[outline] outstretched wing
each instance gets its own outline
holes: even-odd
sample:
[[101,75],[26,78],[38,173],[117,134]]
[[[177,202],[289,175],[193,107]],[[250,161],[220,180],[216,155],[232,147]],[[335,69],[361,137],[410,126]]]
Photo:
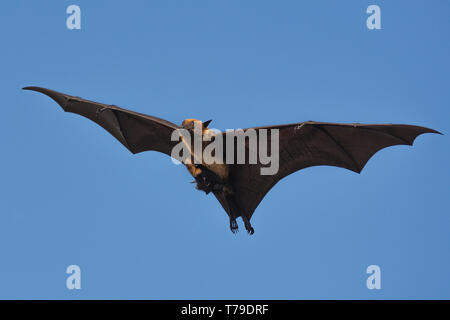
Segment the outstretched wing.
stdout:
[[[235,164],[230,166],[230,181],[234,189],[235,197],[242,215],[246,216],[250,219],[254,211],[267,193],[278,181],[290,174],[307,167],[322,165],[341,167],[360,173],[367,162],[376,152],[386,147],[397,145],[412,145],[416,137],[424,133],[440,133],[434,130],[418,126],[395,124],[373,124],[369,125],[357,124],[344,124],[313,122],[307,122],[278,126],[253,128],[258,129],[279,129],[279,171],[273,175],[260,175],[261,164]],[[245,146],[248,154],[248,139]],[[268,130],[268,136],[270,136],[270,130]]]
[[173,147],[177,142],[171,140],[171,134],[178,126],[168,121],[158,118],[120,108],[116,106],[103,104],[64,94],[48,89],[37,87],[25,87],[24,90],[31,90],[43,93],[53,99],[61,106],[64,111],[78,114],[87,118],[93,121],[105,129],[134,154],[140,152],[152,150],[161,152],[170,155]]

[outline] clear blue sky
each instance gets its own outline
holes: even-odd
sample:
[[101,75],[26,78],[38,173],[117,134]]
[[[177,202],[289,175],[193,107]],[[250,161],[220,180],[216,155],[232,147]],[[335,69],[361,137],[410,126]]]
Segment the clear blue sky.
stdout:
[[[205,1],[8,1],[2,2],[0,24],[1,41],[0,78],[3,118],[0,134],[3,140],[0,161],[0,298],[112,298],[191,299],[266,298],[270,299],[337,298],[450,298],[450,221],[449,190],[450,80],[450,1]],[[276,185],[256,210],[252,220],[256,234],[248,237],[239,218],[240,234],[231,234],[227,216],[215,198],[196,191],[186,168],[174,165],[168,156],[154,152],[133,155],[99,126],[74,114],[64,113],[52,100],[40,94],[20,90],[25,85],[36,85],[153,115],[179,123],[185,118],[213,119],[212,127],[222,129],[307,121],[420,124],[441,131],[446,135],[421,135],[412,147],[400,146],[382,150],[370,160],[361,175],[335,167],[314,167],[295,173]],[[66,267],[74,263],[82,267],[82,290],[66,290]],[[365,9],[372,3],[381,6],[382,30],[367,30]],[[66,29],[66,7],[71,4],[80,5],[82,13],[81,31]],[[381,266],[382,290],[366,289],[366,267],[373,264]]]

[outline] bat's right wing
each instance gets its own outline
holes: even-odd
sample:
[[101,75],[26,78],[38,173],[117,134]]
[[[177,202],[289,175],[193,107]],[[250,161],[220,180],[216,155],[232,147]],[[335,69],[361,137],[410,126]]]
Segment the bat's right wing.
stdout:
[[[399,145],[412,145],[416,137],[424,133],[440,133],[434,130],[419,126],[396,124],[350,124],[328,123],[308,121],[308,122],[277,126],[254,128],[259,136],[259,129],[279,129],[279,170],[273,175],[261,175],[261,164],[237,164],[231,165],[230,174],[230,181],[234,190],[234,195],[241,214],[250,219],[255,209],[270,189],[281,179],[294,172],[308,167],[321,165],[336,166],[360,173],[367,162],[377,151],[390,146]],[[229,213],[229,208],[219,199],[225,210]],[[246,139],[247,155],[249,151],[248,139]],[[266,134],[270,136],[270,131]]]
[[140,152],[152,150],[161,152],[170,156],[172,148],[179,142],[171,140],[171,133],[179,127],[171,122],[158,118],[120,108],[113,105],[107,105],[72,96],[47,89],[38,87],[26,87],[22,89],[40,92],[48,96],[57,102],[61,106],[64,111],[78,114],[87,118],[93,121],[105,129],[134,154]]

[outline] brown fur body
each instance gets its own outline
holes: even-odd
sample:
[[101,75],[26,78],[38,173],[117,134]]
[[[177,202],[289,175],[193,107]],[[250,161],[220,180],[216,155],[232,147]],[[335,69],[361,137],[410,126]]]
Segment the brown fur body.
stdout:
[[[202,166],[213,172],[217,175],[223,180],[226,181],[229,176],[229,167],[225,164],[214,163],[210,164],[205,163],[202,158]],[[192,176],[195,178],[203,171],[193,164],[185,164],[185,165]],[[184,126],[189,126],[189,124],[197,122],[201,123],[201,121],[196,119],[185,119],[182,124]],[[202,127],[202,134],[204,135],[214,133],[206,127]],[[193,149],[193,143],[187,147],[191,152],[192,157]],[[203,144],[203,148],[206,146],[207,142]]]

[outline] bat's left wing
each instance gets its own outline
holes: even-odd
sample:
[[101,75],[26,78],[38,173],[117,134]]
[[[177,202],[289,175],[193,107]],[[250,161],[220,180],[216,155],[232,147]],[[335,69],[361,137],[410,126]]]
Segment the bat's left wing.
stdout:
[[179,127],[177,125],[168,121],[155,117],[120,108],[116,106],[104,104],[57,92],[52,90],[39,87],[26,87],[22,89],[40,92],[48,96],[57,102],[61,106],[64,111],[78,114],[91,120],[101,126],[119,141],[134,154],[140,152],[152,150],[161,152],[170,156],[172,148],[176,145],[177,141],[171,141],[171,133]]
[[[434,130],[419,126],[396,124],[348,124],[328,123],[308,121],[308,122],[277,126],[254,128],[259,136],[259,129],[279,129],[279,171],[273,175],[261,175],[260,170],[262,166],[259,162],[255,164],[236,164],[230,165],[230,182],[233,186],[235,199],[240,209],[240,213],[250,219],[254,211],[267,193],[278,181],[290,174],[307,167],[322,165],[341,167],[360,173],[367,162],[376,152],[386,147],[397,145],[412,145],[416,137],[424,133],[440,133]],[[246,138],[246,151],[248,154],[249,142]],[[220,201],[225,210],[230,210]],[[270,137],[270,130],[268,130],[268,137]]]

